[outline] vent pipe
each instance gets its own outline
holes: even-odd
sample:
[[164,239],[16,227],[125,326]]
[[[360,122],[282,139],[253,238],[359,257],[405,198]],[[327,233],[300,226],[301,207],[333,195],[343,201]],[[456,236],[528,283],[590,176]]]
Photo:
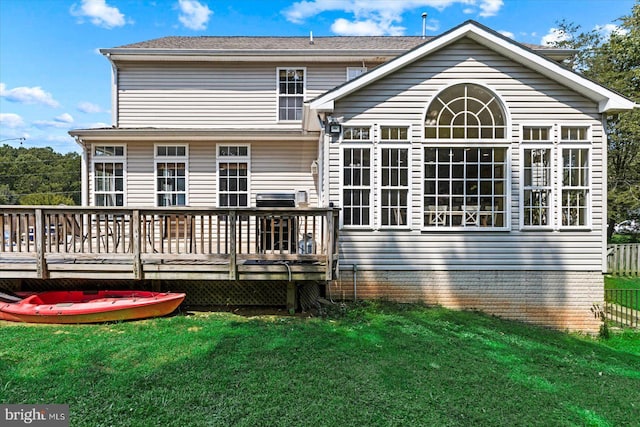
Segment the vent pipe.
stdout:
[[310,45],[313,45],[314,44],[313,35],[312,31],[310,31],[309,42]]
[[421,16],[422,16],[422,39],[425,39],[426,37],[426,21],[428,14],[425,12],[423,12]]

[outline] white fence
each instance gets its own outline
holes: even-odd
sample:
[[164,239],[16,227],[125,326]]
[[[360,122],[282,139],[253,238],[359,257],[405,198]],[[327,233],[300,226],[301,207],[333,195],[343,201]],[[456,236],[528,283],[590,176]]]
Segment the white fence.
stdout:
[[616,275],[633,276],[640,276],[640,243],[634,243],[632,244],[616,244],[608,245],[607,260],[607,269],[608,273]]

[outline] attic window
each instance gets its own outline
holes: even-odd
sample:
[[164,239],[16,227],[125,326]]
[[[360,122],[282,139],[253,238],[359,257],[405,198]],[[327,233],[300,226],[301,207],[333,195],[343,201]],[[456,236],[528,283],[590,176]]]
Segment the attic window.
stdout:
[[502,106],[495,94],[480,85],[464,83],[452,86],[441,92],[429,105],[425,125],[425,138],[429,139],[450,140],[492,140],[505,138],[505,116]]

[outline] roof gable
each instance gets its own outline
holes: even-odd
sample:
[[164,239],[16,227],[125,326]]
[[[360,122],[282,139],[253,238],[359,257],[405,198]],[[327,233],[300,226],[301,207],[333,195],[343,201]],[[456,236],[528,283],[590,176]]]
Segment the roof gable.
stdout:
[[310,109],[322,112],[332,112],[336,101],[438,50],[466,37],[492,50],[569,88],[598,103],[599,112],[610,112],[633,109],[636,105],[631,100],[535,52],[531,49],[508,38],[474,21],[467,21],[461,25],[429,41],[355,79],[348,82],[316,98],[309,103]]

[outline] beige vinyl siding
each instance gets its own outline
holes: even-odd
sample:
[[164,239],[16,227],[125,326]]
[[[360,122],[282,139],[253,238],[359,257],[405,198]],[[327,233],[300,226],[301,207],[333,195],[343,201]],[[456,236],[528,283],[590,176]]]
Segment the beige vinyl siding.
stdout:
[[[299,123],[277,123],[277,88],[276,71],[280,64],[241,65],[225,64],[127,64],[120,66],[118,77],[118,126],[124,127],[197,128],[250,128],[263,127],[300,129]],[[306,66],[306,100],[311,99],[346,81],[346,64],[319,65]]]
[[[334,115],[344,117],[344,122],[349,125],[396,124],[412,126],[412,226],[410,231],[365,231],[341,230],[341,264],[357,264],[359,269],[388,270],[556,270],[601,271],[603,204],[602,163],[604,134],[595,103],[556,83],[465,38],[336,102]],[[422,141],[424,115],[428,104],[444,87],[461,82],[474,82],[485,85],[499,96],[505,104],[509,116],[510,174],[511,186],[509,231],[422,231],[422,148],[427,145]],[[592,130],[591,163],[591,231],[520,231],[520,158],[519,141],[520,125],[551,124],[590,125]],[[329,200],[337,203],[340,199],[340,144],[330,144]],[[559,145],[554,162],[554,177],[558,179],[557,163],[561,154]],[[554,186],[554,198],[559,188]]]
[[[317,206],[317,192],[314,177],[311,173],[311,162],[317,158],[317,142],[273,141],[252,142],[248,140],[244,142],[251,145],[250,176],[250,204],[255,207],[255,194],[261,192],[292,192],[302,190],[308,191],[309,206]],[[172,143],[188,144],[188,186],[187,197],[189,206],[206,207],[217,207],[217,197],[216,144],[225,142],[209,142],[205,141],[191,142],[177,140]],[[126,183],[127,198],[124,205],[135,206],[155,206],[154,142],[149,142],[127,142]],[[94,205],[93,192],[93,170],[90,170],[89,185],[90,195],[90,204]],[[238,143],[230,141],[230,146]]]

